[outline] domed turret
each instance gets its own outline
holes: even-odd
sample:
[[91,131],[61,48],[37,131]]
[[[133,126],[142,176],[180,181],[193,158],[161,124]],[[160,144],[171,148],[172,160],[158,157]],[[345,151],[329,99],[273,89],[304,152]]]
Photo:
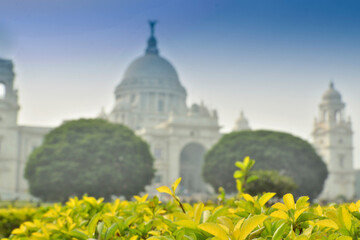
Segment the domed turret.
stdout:
[[243,112],[242,110],[238,119],[237,119],[234,126],[233,131],[237,131],[250,130],[250,127],[248,121]]
[[323,94],[322,98],[323,102],[326,102],[341,101],[341,95],[338,91],[334,89],[334,85],[332,81],[329,86],[329,89]]
[[126,70],[122,80],[115,90],[116,104],[110,118],[112,121],[122,123],[134,129],[138,129],[143,127],[155,125],[167,119],[169,113],[172,112],[180,114],[186,114],[187,110],[186,103],[186,90],[181,84],[177,72],[171,63],[159,55],[159,51],[157,47],[157,41],[154,34],[155,21],[149,21],[151,34],[147,42],[147,47],[144,55],[134,60]]
[[327,122],[331,124],[345,121],[344,116],[344,110],[345,104],[342,102],[341,95],[335,88],[333,83],[331,82],[329,86],[329,89],[323,94],[321,103],[320,104],[320,121],[323,122]]

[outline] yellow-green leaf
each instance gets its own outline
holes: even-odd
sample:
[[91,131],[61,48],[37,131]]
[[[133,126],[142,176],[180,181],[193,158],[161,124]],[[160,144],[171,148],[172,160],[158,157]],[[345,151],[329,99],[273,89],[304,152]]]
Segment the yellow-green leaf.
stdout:
[[325,219],[323,220],[318,220],[320,221],[316,222],[316,226],[317,225],[321,227],[326,227],[336,229],[338,229],[338,225],[333,221],[329,219]]
[[160,186],[162,187],[159,187],[158,186],[157,191],[161,193],[166,193],[172,196],[173,195],[169,187],[165,186]]
[[297,240],[307,240],[310,239],[306,236],[298,236],[294,239]]
[[287,207],[289,209],[295,209],[295,204],[294,199],[292,194],[289,193],[283,196],[284,203]]
[[351,240],[354,238],[347,236],[341,236],[336,239],[338,240]]
[[276,193],[270,192],[268,193],[266,193],[261,196],[259,200],[259,202],[260,206],[264,206],[272,197],[276,195]]
[[197,225],[194,221],[190,220],[182,220],[174,222],[176,225],[185,227],[193,229],[196,229],[198,225],[198,223]]
[[237,170],[236,170],[233,175],[234,178],[239,178],[243,177],[243,173],[241,171]]
[[238,240],[243,240],[259,225],[268,217],[264,215],[255,215],[257,216],[253,216],[245,220],[240,229],[240,233],[238,237]]
[[351,216],[347,209],[345,207],[341,207],[341,219],[345,227],[348,231],[350,231],[352,223],[351,222]]
[[247,194],[242,194],[242,197],[247,201],[254,202],[254,199],[251,195]]
[[288,217],[288,216],[284,211],[278,210],[273,212],[269,215],[276,218],[285,219],[285,221]]
[[306,208],[302,208],[304,209],[296,210],[294,216],[294,220],[296,221],[301,214],[306,210]]
[[234,229],[234,225],[232,221],[229,217],[223,216],[218,217],[217,219],[222,225],[226,226],[228,230],[233,231]]
[[175,192],[178,186],[181,181],[182,178],[181,177],[176,180],[175,181],[172,185],[172,189],[175,194]]
[[287,211],[288,209],[284,204],[277,202],[279,203],[276,203],[271,207],[279,210]]
[[138,202],[143,203],[141,202],[145,202],[148,196],[148,194],[145,194],[145,195],[141,197],[139,196],[134,196],[134,197],[137,201]]
[[234,228],[234,231],[240,229],[241,226],[245,219],[246,218],[243,218],[239,220],[236,224]]
[[315,208],[314,209],[315,213],[320,216],[324,215],[323,214],[323,211],[321,206],[319,205]]
[[248,166],[250,161],[250,157],[248,156],[247,155],[244,159],[243,163],[246,168]]
[[199,224],[201,219],[202,213],[204,208],[204,204],[203,203],[199,203],[195,205],[194,208],[194,219],[195,223]]
[[198,226],[198,228],[215,236],[221,240],[229,240],[229,238],[224,229],[216,224],[214,223],[203,223]]
[[299,198],[296,202],[296,208],[298,209],[303,208],[309,206],[309,201],[308,203],[309,197],[307,196],[303,196]]
[[239,168],[244,169],[245,167],[243,163],[239,161],[235,162],[235,165]]
[[93,236],[94,236],[97,224],[101,216],[101,215],[100,211],[99,213],[95,214],[91,219],[88,225],[87,229],[88,235]]

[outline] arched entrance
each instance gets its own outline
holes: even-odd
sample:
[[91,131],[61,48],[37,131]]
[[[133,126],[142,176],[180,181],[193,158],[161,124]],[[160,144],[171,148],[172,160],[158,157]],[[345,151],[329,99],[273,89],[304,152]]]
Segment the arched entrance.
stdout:
[[204,157],[206,150],[201,144],[195,143],[188,143],[182,150],[180,154],[180,177],[182,177],[181,185],[183,194],[201,193],[205,193],[205,184],[203,180],[202,173],[202,169],[204,161]]

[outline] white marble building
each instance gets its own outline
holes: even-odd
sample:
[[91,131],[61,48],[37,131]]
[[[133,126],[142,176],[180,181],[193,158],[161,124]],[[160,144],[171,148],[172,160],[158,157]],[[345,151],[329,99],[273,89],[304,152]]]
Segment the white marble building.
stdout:
[[29,198],[27,181],[23,178],[25,165],[27,158],[34,148],[40,145],[44,136],[51,128],[40,127],[24,126],[18,125],[17,120],[18,112],[20,108],[18,102],[17,90],[14,89],[14,78],[13,63],[8,60],[0,59],[0,86],[1,90],[0,103],[0,199]]
[[331,83],[328,90],[323,94],[321,102],[319,106],[319,118],[315,120],[313,135],[314,141],[313,145],[326,164],[328,169],[328,176],[322,193],[320,198],[334,200],[338,198],[353,199],[355,194],[355,172],[353,164],[353,148],[352,137],[353,135],[350,118],[347,119],[345,115],[345,105],[342,101],[340,93],[334,88],[334,84]]

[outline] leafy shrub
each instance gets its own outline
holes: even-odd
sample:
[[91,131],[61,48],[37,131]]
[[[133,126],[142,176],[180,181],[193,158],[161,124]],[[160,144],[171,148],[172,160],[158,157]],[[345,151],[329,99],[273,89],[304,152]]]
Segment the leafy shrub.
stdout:
[[44,143],[33,151],[28,160],[25,171],[25,176],[28,181],[31,194],[40,198],[45,201],[64,201],[71,196],[80,196],[87,194],[97,197],[104,197],[108,199],[113,195],[122,195],[128,198],[144,190],[145,186],[151,183],[154,174],[153,161],[148,145],[130,129],[120,124],[115,124],[99,119],[81,119],[66,122],[46,135]]
[[274,170],[284,172],[284,175],[292,177],[298,187],[292,192],[296,197],[307,195],[311,198],[315,198],[321,193],[327,174],[327,169],[325,164],[317,154],[311,145],[307,142],[299,138],[286,133],[260,130],[258,131],[243,131],[226,134],[222,137],[218,143],[214,145],[206,155],[203,171],[203,175],[206,182],[212,185],[216,189],[222,187],[228,192],[236,192],[236,185],[232,177],[232,173],[236,170],[234,163],[249,155],[256,159],[255,170]]
[[23,223],[20,227],[12,231],[11,240],[33,239],[40,240],[69,240],[78,239],[82,240],[95,239],[103,240],[128,239],[132,240],[149,239],[167,240],[188,239],[240,240],[251,239],[264,240],[271,239],[278,240],[282,239],[291,240],[328,239],[352,240],[360,238],[360,202],[347,204],[322,207],[318,205],[310,206],[307,197],[301,197],[295,202],[292,194],[286,194],[283,198],[283,203],[279,202],[267,207],[267,203],[276,193],[266,193],[260,196],[253,197],[244,193],[238,199],[226,201],[224,205],[197,203],[193,205],[183,203],[184,213],[180,206],[174,188],[162,188],[158,189],[173,196],[177,200],[166,203],[160,203],[157,197],[149,199],[147,195],[141,197],[135,196],[135,201],[123,201],[117,200],[113,203],[104,203],[102,199],[96,199],[88,196],[82,199],[72,198],[63,206],[56,204],[45,213],[31,221]]

